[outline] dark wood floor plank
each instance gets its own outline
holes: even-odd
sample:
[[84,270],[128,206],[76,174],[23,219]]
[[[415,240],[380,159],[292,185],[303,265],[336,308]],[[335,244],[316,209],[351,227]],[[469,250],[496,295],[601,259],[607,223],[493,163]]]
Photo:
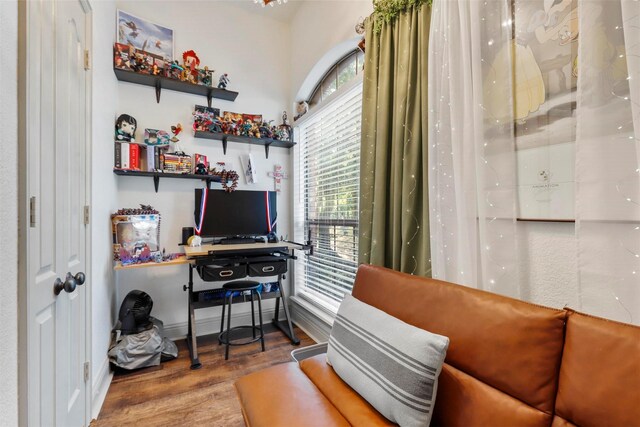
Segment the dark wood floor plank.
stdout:
[[[159,367],[143,369],[133,372],[116,372],[99,417],[91,423],[91,427],[140,425],[149,426],[187,426],[196,425],[240,427],[244,425],[240,408],[233,385],[236,379],[255,371],[290,361],[290,352],[295,348],[283,334],[274,330],[265,335],[266,352],[261,352],[259,343],[231,348],[228,362],[224,360],[224,347],[218,345],[216,335],[198,337],[199,355],[203,368],[191,371],[186,341],[177,341],[180,353],[177,359],[164,363]],[[301,341],[301,346],[315,344],[304,332],[296,328],[296,333]]]

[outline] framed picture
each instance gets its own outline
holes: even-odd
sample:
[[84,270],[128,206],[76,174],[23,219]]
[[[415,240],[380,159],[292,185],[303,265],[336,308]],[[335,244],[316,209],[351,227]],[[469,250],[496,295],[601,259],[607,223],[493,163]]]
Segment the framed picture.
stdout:
[[574,219],[574,167],[576,131],[576,96],[578,71],[577,62],[579,37],[578,24],[578,0],[551,1],[539,0],[512,0],[513,16],[514,88],[514,125],[517,161],[519,217],[525,220],[549,220],[565,221]]
[[174,57],[174,30],[148,21],[121,10],[117,10],[117,30],[116,39],[118,44],[129,45],[138,50],[162,57],[167,61],[172,61]]

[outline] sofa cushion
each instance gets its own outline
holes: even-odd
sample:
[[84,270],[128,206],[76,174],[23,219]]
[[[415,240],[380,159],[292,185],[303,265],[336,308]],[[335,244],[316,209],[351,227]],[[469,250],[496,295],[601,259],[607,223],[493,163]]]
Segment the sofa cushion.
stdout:
[[439,390],[431,426],[463,427],[478,426],[488,426],[505,427],[509,426],[528,427],[548,427],[551,422],[552,416],[536,409],[450,366],[445,363],[439,378]]
[[326,361],[326,354],[322,354],[300,361],[300,367],[313,383],[347,420],[351,425],[360,426],[388,426],[395,425],[388,420],[375,410],[372,406],[350,387],[338,376],[330,365]]
[[[565,348],[562,358],[556,406],[556,415],[571,423],[582,426],[640,426],[640,348],[640,327],[603,319],[570,311],[567,322]],[[561,425],[559,420],[553,425]]]
[[449,341],[447,337],[437,335],[410,325],[354,298],[348,294],[342,302],[335,319],[329,341],[327,359],[339,376],[386,418],[403,426],[424,426],[429,424],[437,390],[437,381]]
[[297,363],[286,363],[268,368],[245,376],[236,381],[235,385],[242,409],[245,422],[248,427],[286,427],[290,426],[313,427],[336,427],[349,426],[349,423],[300,369]]
[[482,291],[441,281],[400,273],[380,267],[361,265],[358,270],[353,291],[354,297],[410,324],[450,338],[450,344],[447,352],[446,363],[487,384],[546,413],[553,413],[557,381],[563,345],[565,311],[550,309]]

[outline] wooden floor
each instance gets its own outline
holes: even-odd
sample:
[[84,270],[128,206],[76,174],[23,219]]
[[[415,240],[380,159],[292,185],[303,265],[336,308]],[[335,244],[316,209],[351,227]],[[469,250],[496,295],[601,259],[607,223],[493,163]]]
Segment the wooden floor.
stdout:
[[[185,340],[178,341],[179,357],[158,367],[148,368],[131,373],[116,373],[98,419],[91,422],[91,427],[138,425],[143,426],[244,426],[240,408],[233,385],[236,379],[254,371],[260,370],[272,365],[290,361],[290,352],[295,348],[283,334],[270,328],[265,337],[266,352],[261,352],[259,342],[243,346],[231,347],[228,361],[224,361],[224,347],[218,345],[216,335],[198,337],[198,346],[202,368],[194,371],[190,370],[190,362]],[[313,340],[296,327],[295,332],[301,341],[300,347],[314,344]]]

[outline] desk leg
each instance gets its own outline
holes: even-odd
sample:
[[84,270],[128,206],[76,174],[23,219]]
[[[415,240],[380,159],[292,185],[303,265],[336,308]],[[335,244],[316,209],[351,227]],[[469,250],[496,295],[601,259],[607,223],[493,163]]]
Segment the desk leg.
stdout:
[[[299,345],[300,341],[295,334],[286,302],[286,296],[283,290],[281,276],[279,276],[279,290],[280,296],[276,299],[275,316],[272,322],[274,326],[284,333],[291,341],[292,345]],[[279,310],[280,300],[282,300],[282,304],[285,315],[286,321],[279,321]]]
[[202,366],[198,358],[197,345],[197,336],[195,328],[195,312],[192,305],[193,289],[193,266],[189,265],[188,302],[188,324],[187,345],[189,350],[191,362],[191,370],[200,369]]

